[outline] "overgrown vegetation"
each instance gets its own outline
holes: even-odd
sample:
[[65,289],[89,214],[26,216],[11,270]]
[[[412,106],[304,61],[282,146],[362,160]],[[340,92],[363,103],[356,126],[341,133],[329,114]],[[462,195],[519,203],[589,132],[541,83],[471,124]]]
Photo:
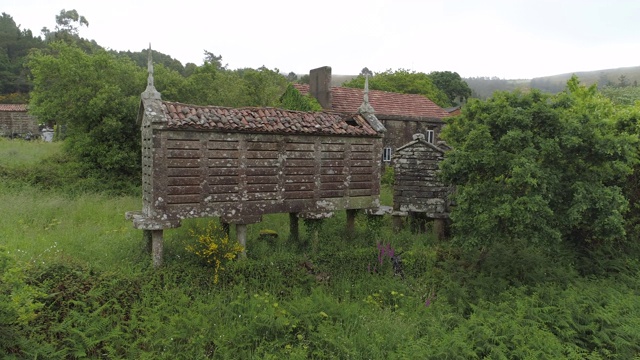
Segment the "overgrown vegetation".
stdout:
[[556,96],[548,96],[536,91],[528,93],[499,93],[485,102],[473,101],[468,104],[462,116],[453,118],[443,132],[443,136],[453,148],[441,164],[443,179],[456,186],[454,198],[457,204],[451,215],[461,244],[472,247],[485,246],[496,241],[524,241],[548,246],[561,241],[571,242],[580,247],[598,246],[607,242],[625,241],[625,224],[624,215],[628,208],[628,201],[622,190],[638,159],[637,129],[618,130],[621,116],[628,117],[628,110],[619,109],[598,93],[595,86],[583,87],[575,76],[569,82],[566,91]]
[[[564,93],[553,97],[536,92],[499,94],[485,102],[471,101],[444,133],[453,148],[442,168],[445,178],[457,186],[453,241],[437,241],[429,235],[393,230],[390,218],[371,218],[359,213],[354,234],[344,233],[345,213],[323,221],[301,222],[301,239],[290,238],[287,214],[266,215],[261,223],[248,226],[246,258],[236,259],[241,248],[217,229],[207,219],[185,220],[182,227],[165,233],[165,266],[153,270],[140,230],[134,230],[122,214],[139,208],[139,135],[134,120],[146,72],[132,61],[144,62],[138,55],[107,52],[77,36],[78,27],[89,23],[76,12],[63,10],[56,19],[59,26],[28,60],[33,77],[32,109],[43,121],[54,120],[68,124],[68,137],[63,144],[0,140],[0,357],[8,359],[73,359],[98,358],[189,359],[197,358],[338,359],[629,359],[640,358],[640,250],[640,205],[638,151],[638,107],[610,103],[593,88],[583,88],[573,79]],[[277,71],[264,68],[228,70],[221,57],[205,51],[205,65],[180,67],[165,57],[156,68],[156,85],[165,99],[228,106],[274,106],[289,102],[292,108],[314,106],[290,87],[282,99],[287,82]],[[401,71],[374,75],[371,86],[394,86],[393,91],[424,93],[443,103],[468,95],[443,92],[427,75]],[[393,168],[386,168],[381,202],[392,204]],[[0,26],[15,32],[13,20],[4,14]],[[20,41],[31,40],[28,33],[20,33]],[[9,68],[15,71],[17,62],[10,58]],[[457,81],[455,72],[444,76]]]
[[[468,86],[462,81],[457,73],[450,73],[451,75],[445,78],[457,77],[459,81],[454,83],[459,84],[462,89],[455,88],[445,90],[437,87],[434,80],[427,74],[404,69],[399,69],[394,71],[389,70],[382,72],[376,73],[369,78],[369,85],[370,89],[409,94],[418,94],[423,95],[441,107],[446,107],[451,106],[451,101],[448,94],[455,90],[462,91],[459,95],[464,97],[470,95],[470,89],[467,93]],[[364,89],[365,77],[363,73],[349,81],[344,82],[342,86]],[[439,77],[438,80],[443,83],[447,83]],[[362,72],[370,72],[365,67]]]
[[[0,285],[2,328],[9,335],[0,341],[2,356],[9,359],[144,358],[260,358],[377,359],[400,358],[475,358],[630,359],[640,355],[640,307],[636,299],[640,291],[638,250],[618,250],[615,244],[584,253],[560,242],[548,247],[534,246],[522,241],[496,242],[484,249],[466,250],[426,235],[392,231],[390,218],[375,221],[359,213],[353,238],[344,234],[345,214],[339,213],[321,225],[317,252],[313,253],[310,235],[301,223],[303,238],[297,242],[288,238],[288,215],[267,215],[262,223],[248,227],[247,259],[228,261],[215,284],[215,270],[185,248],[196,243],[191,233],[207,235],[200,229],[209,225],[208,219],[185,221],[182,228],[166,231],[165,267],[153,270],[141,233],[122,217],[124,212],[139,207],[139,197],[71,193],[54,187],[44,190],[25,183],[17,187],[14,180],[0,184],[0,236],[6,249],[2,253],[4,277]],[[6,141],[2,143],[5,153],[15,143],[17,155],[25,151],[45,157],[53,144]],[[39,166],[40,161],[6,164],[10,168]],[[260,236],[263,228],[279,234],[276,238]],[[391,188],[384,186],[383,200],[389,205]],[[401,269],[395,268],[392,256],[399,256]],[[19,307],[28,316],[19,318]],[[9,302],[19,294],[21,302]]]

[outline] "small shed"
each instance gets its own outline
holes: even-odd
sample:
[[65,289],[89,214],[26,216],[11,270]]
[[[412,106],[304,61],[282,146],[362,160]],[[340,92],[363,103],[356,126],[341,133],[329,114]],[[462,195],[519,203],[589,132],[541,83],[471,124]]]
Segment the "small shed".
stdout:
[[162,264],[162,230],[180,226],[180,220],[188,218],[219,217],[223,222],[236,225],[238,240],[243,244],[247,224],[259,222],[262,215],[272,213],[289,213],[296,222],[298,217],[322,218],[335,211],[374,208],[379,206],[380,178],[380,158],[384,128],[373,114],[364,113],[346,114],[328,111],[318,112],[304,112],[270,108],[231,108],[215,106],[202,106],[163,101],[153,85],[153,68],[150,59],[148,89],[143,93],[138,116],[142,137],[142,211],[127,213],[136,228],[150,232],[155,266]]
[[18,136],[23,137],[28,134],[36,135],[40,133],[36,119],[28,113],[27,104],[0,104],[0,136],[10,137],[14,137]]
[[401,216],[408,216],[417,220],[421,219],[434,220],[434,230],[439,238],[443,235],[445,219],[449,219],[449,195],[452,189],[440,181],[437,175],[439,162],[443,160],[445,153],[450,148],[442,142],[436,145],[426,141],[424,135],[419,133],[414,135],[414,140],[397,149],[394,156],[394,172],[395,172],[393,213],[396,217],[396,221],[401,221]]

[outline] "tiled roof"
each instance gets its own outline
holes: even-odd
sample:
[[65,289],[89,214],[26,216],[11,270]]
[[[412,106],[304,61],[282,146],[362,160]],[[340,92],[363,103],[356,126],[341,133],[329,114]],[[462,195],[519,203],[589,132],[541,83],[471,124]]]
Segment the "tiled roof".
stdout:
[[305,112],[271,108],[232,108],[212,106],[199,106],[163,101],[162,106],[169,128],[217,129],[223,131],[298,134],[338,135],[376,136],[380,135],[371,126],[363,116],[359,114],[346,115],[342,113],[325,111],[321,112]]
[[0,111],[11,112],[26,112],[27,110],[27,105],[25,104],[0,104]]
[[[380,117],[385,115],[390,116],[436,118],[441,119],[450,116],[447,112],[425,96],[417,94],[404,94],[375,90],[369,90],[369,102],[375,110],[375,114]],[[332,99],[332,110],[345,113],[355,113],[363,101],[364,91],[363,89],[340,87],[331,87]],[[309,94],[309,85],[305,84],[294,84],[294,87],[304,95]]]

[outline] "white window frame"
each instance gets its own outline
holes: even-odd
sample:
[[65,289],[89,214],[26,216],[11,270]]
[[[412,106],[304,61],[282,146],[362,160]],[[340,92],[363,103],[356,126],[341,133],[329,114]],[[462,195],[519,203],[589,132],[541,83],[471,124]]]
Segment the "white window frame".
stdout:
[[391,160],[392,152],[392,148],[390,147],[385,147],[383,150],[383,161],[386,162],[390,162]]
[[435,131],[430,129],[427,129],[425,132],[425,140],[430,143],[433,144],[434,144],[435,138]]

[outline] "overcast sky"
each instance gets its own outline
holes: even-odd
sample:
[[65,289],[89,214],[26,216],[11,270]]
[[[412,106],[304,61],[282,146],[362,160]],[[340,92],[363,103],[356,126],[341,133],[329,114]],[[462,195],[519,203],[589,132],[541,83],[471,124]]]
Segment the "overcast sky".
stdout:
[[284,72],[308,73],[309,69],[327,65],[332,67],[333,74],[358,74],[364,66],[375,72],[403,68],[427,73],[433,71],[457,71],[462,77],[493,76],[509,79],[528,78],[572,72],[634,66],[640,66],[640,0],[404,0],[326,0],[320,1],[288,0],[183,0],[179,1],[117,0],[106,1],[74,0],[2,0],[0,11],[9,14],[22,29],[31,29],[36,36],[43,27],[55,28],[55,16],[63,9],[75,9],[89,21],[89,27],[81,30],[80,35],[110,49],[139,51],[151,44],[153,49],[169,55],[181,61],[202,64],[204,49],[221,56],[230,69],[264,66]]

